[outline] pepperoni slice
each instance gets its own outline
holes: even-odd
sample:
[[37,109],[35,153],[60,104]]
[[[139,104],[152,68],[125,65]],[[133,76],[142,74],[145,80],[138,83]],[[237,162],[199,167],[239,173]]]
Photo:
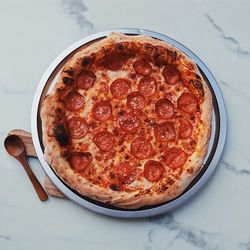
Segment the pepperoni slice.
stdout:
[[96,82],[96,77],[94,73],[92,72],[94,71],[87,70],[83,70],[77,75],[76,80],[77,86],[82,89],[87,90],[91,88],[94,84],[95,80]]
[[162,98],[157,101],[155,105],[155,111],[158,117],[164,119],[168,119],[173,117],[174,113],[174,109],[173,105],[168,99]]
[[178,132],[179,136],[183,139],[189,138],[191,136],[193,129],[193,127],[191,123],[187,120],[182,120],[184,121],[180,121],[182,122],[180,123]]
[[142,109],[145,107],[146,103],[145,97],[140,93],[136,91],[132,92],[127,96],[127,107],[133,110]]
[[118,78],[112,82],[110,87],[110,91],[113,97],[118,99],[122,99],[126,98],[131,88],[131,84],[129,80],[122,78]]
[[93,157],[92,157],[91,153],[87,152],[73,152],[69,160],[70,165],[72,169],[76,170],[78,172],[84,171],[88,165],[92,162]]
[[83,108],[84,102],[84,97],[76,91],[72,91],[67,94],[67,95],[64,99],[64,104],[67,109],[71,111],[75,111],[81,108],[82,106]]
[[143,75],[148,75],[150,74],[152,70],[152,66],[144,60],[137,60],[133,65],[134,68],[137,73]]
[[165,67],[162,74],[163,74],[163,78],[164,77],[166,82],[171,85],[176,83],[180,78],[181,77],[180,73],[176,67],[172,65],[169,65]]
[[95,103],[92,109],[92,114],[95,119],[99,121],[104,121],[110,118],[110,117],[112,113],[112,107],[110,102],[108,101],[100,101]]
[[179,148],[174,147],[172,148],[171,148],[165,153],[164,160],[167,166],[173,169],[174,170],[180,167],[182,167],[185,163],[187,159],[186,153],[181,149]]
[[181,110],[186,113],[193,114],[198,111],[199,105],[198,107],[198,102],[196,98],[193,94],[189,93],[184,93],[178,98],[177,103],[177,107]]
[[109,133],[111,132],[106,131],[103,131],[96,133],[93,139],[94,142],[101,151],[106,151],[104,152],[110,151],[113,147],[115,139],[113,135],[113,134]]
[[137,115],[136,115],[132,113],[127,113],[125,114],[119,118],[119,124],[122,129],[126,131],[130,131],[129,132],[133,131],[140,126],[141,122]]
[[148,181],[152,182],[156,182],[162,179],[163,175],[165,171],[165,169],[163,165],[160,162],[152,160],[148,160],[144,166],[144,176]]
[[75,116],[71,118],[67,121],[67,126],[70,136],[74,139],[78,139],[84,137],[87,133],[89,129],[89,127],[87,123],[84,118],[79,117],[75,117]]
[[163,122],[165,123],[157,124],[154,129],[154,133],[155,137],[158,142],[165,142],[170,141],[174,139],[175,139],[176,134],[175,131],[173,124],[170,122]]
[[124,184],[129,184],[133,182],[136,178],[136,167],[134,166],[129,162],[122,162],[117,168],[117,176],[120,181]]
[[152,147],[151,142],[146,139],[142,137],[137,137],[132,141],[130,149],[133,156],[134,156],[139,159],[146,159],[152,155],[153,148]]
[[155,94],[157,85],[156,86],[156,82],[154,78],[149,76],[145,76],[139,81],[138,88],[139,92],[144,95],[144,96],[149,97]]

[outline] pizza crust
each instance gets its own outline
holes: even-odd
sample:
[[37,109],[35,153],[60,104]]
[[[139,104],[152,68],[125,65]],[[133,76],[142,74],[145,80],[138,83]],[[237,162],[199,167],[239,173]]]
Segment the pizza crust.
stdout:
[[[192,160],[184,165],[184,169],[178,181],[171,183],[167,177],[159,182],[159,186],[167,186],[166,190],[158,193],[154,192],[145,193],[138,191],[129,192],[121,191],[117,192],[110,189],[95,185],[86,179],[76,175],[65,158],[61,157],[61,147],[51,134],[52,132],[56,109],[63,105],[56,100],[56,87],[44,100],[41,106],[40,115],[42,120],[43,142],[45,148],[44,155],[45,159],[63,181],[82,195],[90,198],[96,200],[122,208],[129,209],[135,209],[143,206],[160,204],[178,197],[186,188],[195,177],[201,168],[203,160],[207,151],[211,130],[212,98],[211,93],[207,85],[195,64],[183,53],[174,47],[161,41],[145,36],[129,36],[119,33],[111,33],[108,37],[83,49],[74,55],[66,64],[64,69],[68,69],[80,63],[78,59],[97,51],[109,44],[123,41],[147,42],[153,45],[163,46],[167,48],[175,51],[182,56],[193,65],[195,73],[201,77],[204,90],[204,101],[200,106],[202,113],[201,119],[204,123],[201,127],[202,133],[199,133],[198,141],[199,145],[196,150],[190,158]],[[62,75],[61,75],[56,86],[58,87],[63,86]],[[186,170],[191,168],[194,170],[191,174]]]

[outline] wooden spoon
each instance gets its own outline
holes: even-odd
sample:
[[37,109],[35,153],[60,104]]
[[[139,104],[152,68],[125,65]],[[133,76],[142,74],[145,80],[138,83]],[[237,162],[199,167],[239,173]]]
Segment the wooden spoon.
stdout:
[[6,149],[9,154],[17,159],[23,166],[33,185],[41,201],[44,201],[48,199],[48,197],[45,191],[32,171],[27,161],[25,146],[21,138],[15,135],[10,135],[8,136],[7,136],[4,142],[4,145]]

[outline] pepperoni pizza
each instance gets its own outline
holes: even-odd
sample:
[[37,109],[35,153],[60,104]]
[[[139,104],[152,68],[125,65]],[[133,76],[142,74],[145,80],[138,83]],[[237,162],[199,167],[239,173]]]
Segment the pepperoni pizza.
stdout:
[[210,91],[195,63],[182,52],[168,43],[145,36],[129,36],[118,33],[111,33],[108,37],[95,42],[79,50],[65,65],[53,90],[43,101],[40,113],[42,122],[44,153],[46,160],[62,180],[83,196],[122,208],[133,209],[147,205],[156,205],[173,199],[180,195],[194,178],[200,169],[207,150],[211,127],[212,99]]

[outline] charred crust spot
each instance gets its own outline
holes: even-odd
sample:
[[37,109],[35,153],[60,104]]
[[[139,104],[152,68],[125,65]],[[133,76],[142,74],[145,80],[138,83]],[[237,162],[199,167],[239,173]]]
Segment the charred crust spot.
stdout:
[[62,115],[63,114],[63,110],[60,108],[56,108],[55,112],[56,112],[57,115]]
[[151,53],[152,53],[152,52],[154,48],[154,46],[150,44],[144,44],[143,49],[147,51],[145,52]]
[[69,143],[69,138],[65,128],[63,124],[59,124],[54,127],[54,135],[57,141],[59,142],[60,146],[64,147],[68,145]]
[[69,150],[66,150],[62,152],[61,153],[60,155],[64,158],[68,159],[69,158],[71,154]]
[[124,51],[125,48],[123,44],[119,43],[115,45],[116,49],[119,51]]
[[67,69],[69,70],[64,70],[63,72],[68,74],[69,76],[73,76],[74,73],[72,69]]
[[135,197],[142,195],[149,194],[151,193],[150,189],[147,189],[139,191],[139,193],[135,194]]
[[170,58],[169,57],[170,61],[175,61],[177,57],[177,52],[175,51],[168,50],[168,54]]
[[142,58],[143,59],[147,61],[152,61],[152,55],[154,48],[154,46],[150,44],[141,44],[139,48],[139,54],[141,54]]
[[159,49],[155,48],[154,47],[153,54],[152,56],[154,61],[157,62],[158,59],[160,55],[158,50]]
[[168,177],[166,181],[167,184],[170,185],[174,184],[174,182],[175,182],[173,178],[169,177]]
[[129,159],[129,155],[126,154],[125,157],[126,161],[127,160]]
[[177,53],[168,49],[165,48],[161,46],[155,46],[152,53],[152,59],[158,67],[159,66],[166,65],[175,61],[177,57]]
[[194,168],[190,168],[186,170],[188,171],[187,172],[191,174],[194,172],[193,169]]
[[108,187],[112,190],[115,191],[119,191],[120,190],[118,186],[114,184],[112,184]]
[[164,87],[162,86],[160,86],[159,90],[162,91],[164,91]]
[[187,66],[188,69],[190,70],[194,70],[194,65],[192,63],[188,63]]
[[157,192],[158,191],[160,193],[166,191],[169,187],[170,186],[166,183],[162,185],[158,188]]
[[197,74],[195,74],[196,79],[201,80],[201,77]]
[[162,193],[160,192],[165,192],[174,182],[174,181],[171,177],[167,177],[166,182],[160,186],[157,190],[157,192]]
[[56,108],[55,111],[55,115],[56,113],[55,118],[55,124],[59,124],[63,122],[64,118],[64,111],[60,108]]
[[64,77],[63,79],[63,83],[68,86],[69,84],[70,86],[73,82],[73,79],[70,77]]
[[91,58],[89,57],[84,57],[82,60],[82,66],[85,67],[89,65],[91,61]]
[[57,93],[61,93],[62,91],[62,89],[60,88],[58,88],[56,89]]
[[195,88],[198,93],[200,97],[204,97],[205,93],[204,94],[204,89],[202,83],[198,80],[190,80],[189,83],[193,88]]

